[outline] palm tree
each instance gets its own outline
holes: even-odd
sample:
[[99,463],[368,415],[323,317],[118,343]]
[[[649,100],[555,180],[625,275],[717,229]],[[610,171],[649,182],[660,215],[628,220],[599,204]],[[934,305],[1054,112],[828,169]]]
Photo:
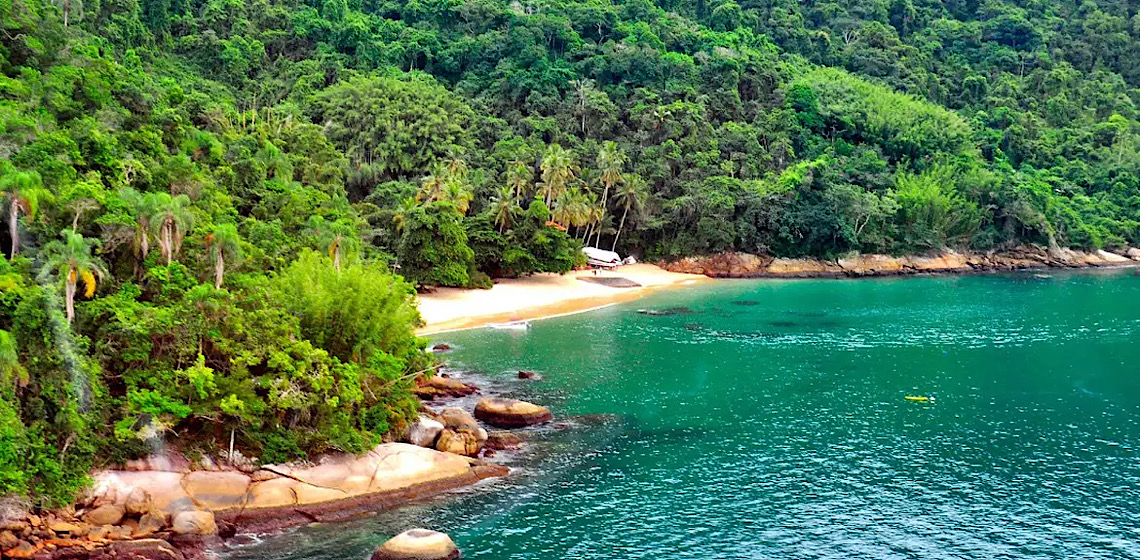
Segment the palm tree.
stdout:
[[0,191],[7,199],[9,207],[9,231],[11,239],[11,248],[10,257],[15,257],[18,253],[20,240],[19,235],[18,220],[21,213],[30,218],[34,218],[41,202],[51,201],[51,194],[42,187],[42,180],[38,172],[32,171],[18,171],[5,162],[3,174],[0,178]]
[[443,199],[447,185],[450,181],[450,171],[447,167],[439,163],[432,164],[431,172],[422,179],[422,186],[416,197],[417,201],[431,202]]
[[193,226],[193,216],[190,211],[190,199],[185,195],[172,196],[165,193],[158,193],[152,203],[153,214],[150,218],[150,226],[156,230],[161,253],[165,258],[169,266],[172,262],[173,258],[180,250],[184,234]]
[[[606,141],[598,152],[596,163],[601,173],[600,179],[604,186],[601,204],[603,211],[608,208],[608,194],[612,188],[623,180],[622,170],[627,160],[626,156],[616,145],[614,141]],[[595,245],[600,244],[601,228],[597,229],[597,238]]]
[[473,194],[466,184],[459,180],[452,180],[447,183],[442,200],[449,202],[454,205],[461,214],[465,215],[473,198]]
[[543,157],[541,165],[542,177],[543,182],[539,185],[540,191],[543,195],[545,204],[549,206],[565,192],[569,184],[575,178],[579,168],[573,163],[573,154],[556,143],[548,147]]
[[117,245],[130,238],[132,252],[136,259],[135,266],[136,275],[140,273],[142,265],[149,253],[150,231],[150,218],[154,211],[155,204],[158,197],[152,193],[142,193],[132,188],[127,187],[119,191],[118,198],[127,208],[128,213],[133,217],[134,223],[130,226],[119,224],[114,224],[104,227],[104,242],[111,246]]
[[517,204],[514,192],[510,186],[502,186],[496,190],[490,201],[490,207],[494,223],[498,226],[498,232],[503,233],[505,229],[512,225],[514,217],[518,214],[521,209]]
[[409,197],[402,200],[397,206],[393,215],[393,221],[396,227],[397,232],[401,232],[404,227],[406,219],[410,212],[418,206],[416,199],[411,197]]
[[46,280],[54,270],[65,285],[66,317],[70,325],[74,317],[74,301],[78,282],[81,278],[85,285],[84,297],[92,297],[96,288],[96,280],[108,275],[104,266],[98,258],[92,256],[92,249],[100,244],[98,239],[88,239],[69,229],[62,231],[63,241],[56,240],[46,244],[43,251],[45,262],[40,272],[41,280]]
[[510,164],[507,170],[507,185],[513,189],[515,198],[522,198],[533,184],[533,168],[528,164],[520,160],[516,160]]
[[342,257],[346,251],[356,245],[356,231],[351,222],[347,220],[338,220],[334,222],[330,222],[318,215],[310,216],[308,224],[313,233],[322,244],[327,244],[329,254],[333,261],[335,269],[340,272]]
[[241,242],[240,237],[234,224],[220,224],[215,226],[213,230],[206,238],[207,251],[210,259],[214,261],[215,271],[215,288],[220,289],[224,279],[226,260],[230,260],[232,265],[240,262],[243,256],[241,249]]
[[633,210],[637,213],[641,212],[643,208],[648,195],[646,183],[639,175],[633,174],[624,178],[621,188],[616,192],[615,197],[618,203],[623,209],[622,217],[615,235],[611,251],[615,251],[629,212]]

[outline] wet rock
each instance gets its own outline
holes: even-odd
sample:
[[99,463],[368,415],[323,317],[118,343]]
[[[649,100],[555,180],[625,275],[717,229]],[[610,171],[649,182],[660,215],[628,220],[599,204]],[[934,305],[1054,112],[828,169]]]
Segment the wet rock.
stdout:
[[460,552],[448,535],[440,532],[417,528],[404,532],[392,538],[376,549],[370,560],[452,560],[460,557]]
[[440,434],[435,446],[436,450],[468,456],[476,456],[482,447],[482,443],[478,439],[474,433],[469,431],[454,431],[450,429],[444,429]]
[[1140,248],[1130,247],[1125,251],[1125,255],[1135,261],[1140,261]]
[[452,346],[446,343],[438,343],[433,346],[432,349],[433,352],[444,352],[452,350]]
[[4,530],[0,532],[0,550],[5,550],[14,547],[19,544],[20,540],[11,530]]
[[409,442],[421,447],[434,447],[436,440],[445,427],[443,423],[421,415],[409,428],[408,437]]
[[533,371],[520,370],[517,374],[517,378],[521,380],[527,380],[536,378],[536,373]]
[[83,517],[84,521],[92,525],[118,525],[125,515],[125,509],[122,505],[114,504],[106,504],[98,507],[86,513]]
[[518,435],[508,432],[493,432],[488,435],[487,441],[484,444],[484,448],[492,450],[510,450],[517,449],[522,445],[522,440]]
[[469,395],[478,391],[477,387],[465,384],[455,379],[438,375],[425,379],[417,380],[417,385],[414,391],[416,395],[424,399],[429,400],[441,397],[460,397]]
[[209,536],[217,534],[218,530],[213,513],[205,511],[184,511],[176,515],[173,520],[172,529],[175,534],[185,536]]
[[504,428],[512,428],[529,426],[549,421],[554,417],[548,408],[521,400],[501,398],[484,398],[477,405],[475,411],[475,417],[493,426]]
[[101,541],[107,539],[108,533],[112,530],[112,526],[95,526],[90,529],[87,534],[87,538],[92,541]]

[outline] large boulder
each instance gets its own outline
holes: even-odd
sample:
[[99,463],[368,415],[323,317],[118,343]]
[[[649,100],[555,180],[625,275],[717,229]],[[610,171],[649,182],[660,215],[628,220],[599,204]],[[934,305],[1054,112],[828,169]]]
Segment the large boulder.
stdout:
[[118,525],[123,518],[126,512],[124,506],[116,504],[107,504],[98,507],[86,513],[83,517],[84,521],[92,525]]
[[126,514],[131,515],[140,516],[149,512],[153,507],[150,494],[144,488],[135,488],[129,495],[124,505]]
[[213,512],[203,511],[183,511],[174,516],[172,527],[173,532],[178,535],[185,536],[211,536],[217,534],[218,530]]
[[451,407],[443,409],[439,414],[442,423],[445,428],[457,431],[462,430],[477,431],[479,426],[476,420],[471,414],[460,408]]
[[436,375],[429,378],[418,380],[414,392],[420,397],[426,400],[430,400],[439,397],[458,397],[470,395],[478,391],[477,387],[463,383],[455,379]]
[[484,398],[477,405],[475,411],[475,417],[493,426],[504,428],[512,428],[529,426],[550,421],[553,417],[551,412],[548,408],[521,400],[501,398]]
[[476,456],[482,447],[482,443],[472,431],[454,431],[450,429],[444,429],[439,435],[436,445],[436,450],[468,456]]
[[419,528],[415,528],[404,532],[392,538],[376,549],[372,555],[370,560],[452,560],[461,557],[460,552],[449,536],[444,533]]
[[409,427],[408,440],[411,443],[421,447],[434,447],[436,440],[445,427],[443,423],[434,420],[425,416],[421,416]]

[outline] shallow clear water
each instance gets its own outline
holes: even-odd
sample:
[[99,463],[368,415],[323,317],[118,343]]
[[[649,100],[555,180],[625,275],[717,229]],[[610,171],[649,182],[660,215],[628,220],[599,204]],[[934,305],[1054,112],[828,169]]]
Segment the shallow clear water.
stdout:
[[[514,475],[455,494],[355,521],[299,529],[229,553],[231,559],[363,559],[386,537],[415,525],[448,531],[468,559],[607,559],[874,558],[879,559],[1140,558],[1140,276],[1121,272],[1010,276],[973,276],[866,280],[730,281],[706,283],[579,315],[536,322],[528,332],[477,330],[437,336],[457,346],[451,362],[501,391],[549,404],[568,425],[533,430],[527,451],[502,458],[518,469]],[[545,377],[538,383],[514,380],[517,369],[535,369]],[[649,316],[635,310],[679,308],[673,316]],[[935,403],[907,402],[905,395],[935,395]]]

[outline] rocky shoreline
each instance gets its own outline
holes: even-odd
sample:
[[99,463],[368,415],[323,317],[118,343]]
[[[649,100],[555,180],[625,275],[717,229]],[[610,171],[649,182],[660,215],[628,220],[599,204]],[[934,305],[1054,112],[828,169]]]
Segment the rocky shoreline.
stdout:
[[[48,512],[0,518],[0,554],[2,558],[48,560],[195,560],[210,557],[208,552],[239,533],[267,533],[313,522],[337,521],[423,499],[488,478],[506,476],[511,469],[480,459],[522,445],[520,435],[504,430],[488,432],[475,417],[495,428],[519,428],[549,421],[553,417],[547,408],[514,399],[481,398],[473,414],[454,405],[437,411],[423,405],[420,416],[403,438],[412,443],[385,443],[360,456],[346,454],[325,456],[314,465],[274,465],[230,467],[191,468],[190,462],[176,454],[136,461],[121,470],[107,470],[94,474],[92,488],[74,505]],[[420,381],[417,391],[427,402],[471,396],[478,388],[438,374]]]
[[1088,252],[1070,249],[1052,249],[1036,246],[1022,246],[1006,250],[981,253],[968,253],[945,251],[929,255],[895,256],[876,254],[859,254],[833,259],[807,258],[783,258],[745,253],[724,253],[706,256],[690,257],[658,264],[670,272],[700,274],[715,278],[847,278],[935,274],[1002,272],[1024,270],[1127,267],[1140,265],[1140,249],[1130,248],[1116,252],[1101,250]]

